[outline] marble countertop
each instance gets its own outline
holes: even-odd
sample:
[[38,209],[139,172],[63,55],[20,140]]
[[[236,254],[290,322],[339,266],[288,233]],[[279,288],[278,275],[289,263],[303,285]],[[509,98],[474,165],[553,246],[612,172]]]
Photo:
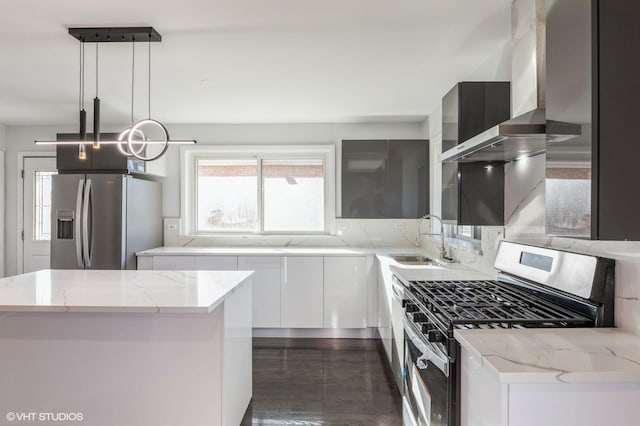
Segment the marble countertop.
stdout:
[[502,383],[640,383],[640,337],[614,328],[565,328],[563,329],[481,330],[455,330],[455,337],[462,346],[469,350],[470,362],[480,363],[496,374]]
[[[136,253],[137,256],[187,256],[218,255],[241,256],[261,256],[259,255],[272,256],[276,255],[283,256],[289,256],[293,255],[304,256],[321,256],[325,255],[350,256],[358,256],[375,254],[380,250],[358,248],[338,247],[258,247],[254,246],[240,247],[175,247],[167,246],[141,251]],[[394,251],[406,252],[406,250],[400,249]]]
[[491,276],[479,272],[459,263],[428,265],[408,265],[399,263],[389,256],[393,254],[424,255],[436,258],[432,253],[426,253],[424,249],[417,247],[358,248],[350,247],[258,247],[254,246],[240,247],[172,247],[168,246],[151,249],[135,253],[139,256],[205,256],[209,255],[230,256],[376,256],[382,262],[394,273],[408,280],[462,280],[495,279],[495,275]]
[[0,312],[111,312],[148,313],[208,313],[215,309],[234,288],[251,276],[253,271],[163,271],[59,270],[44,270],[0,279]]

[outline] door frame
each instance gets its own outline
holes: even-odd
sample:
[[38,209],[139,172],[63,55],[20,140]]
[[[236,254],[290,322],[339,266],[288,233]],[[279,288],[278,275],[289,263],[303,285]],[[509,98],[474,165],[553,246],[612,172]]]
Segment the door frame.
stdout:
[[22,237],[22,233],[24,225],[24,198],[23,200],[24,179],[22,175],[24,168],[24,162],[26,158],[50,157],[55,159],[56,155],[55,151],[36,151],[31,152],[17,152],[17,188],[16,186],[17,194],[17,210],[16,245],[17,249],[16,270],[17,274],[23,274],[24,248],[24,243]]

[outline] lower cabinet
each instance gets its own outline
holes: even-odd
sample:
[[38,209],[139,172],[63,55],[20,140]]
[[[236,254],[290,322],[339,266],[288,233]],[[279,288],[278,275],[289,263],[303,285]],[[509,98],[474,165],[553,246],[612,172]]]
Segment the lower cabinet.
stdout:
[[237,270],[237,256],[154,256],[152,262],[153,270]]
[[323,273],[323,257],[293,256],[282,258],[281,307],[281,327],[288,328],[323,328],[324,324],[323,293],[324,282]]
[[324,328],[367,328],[368,302],[367,257],[324,257]]
[[[252,315],[254,328],[364,328],[377,326],[379,312],[389,311],[385,297],[380,301],[385,309],[379,307],[377,283],[378,279],[375,256],[280,256],[170,255],[157,256],[142,256],[138,258],[138,270],[253,270]],[[390,340],[390,330],[388,324],[385,337]],[[384,321],[389,322],[388,314]]]
[[250,256],[248,257],[238,257],[238,270],[251,270],[255,271],[253,278],[253,291],[252,295],[253,301],[252,308],[253,328],[277,328],[281,327],[281,268],[282,258],[275,256]]
[[640,386],[636,383],[591,383],[587,382],[563,383],[558,371],[558,383],[535,383],[537,373],[531,373],[531,383],[524,383],[520,381],[513,383],[501,383],[496,372],[490,367],[483,365],[478,356],[462,346],[460,359],[461,363],[461,394],[460,398],[461,412],[460,426],[485,426],[489,425],[506,426],[564,426],[569,425],[592,426],[609,425],[624,426],[639,425],[640,407],[638,403],[640,395]]

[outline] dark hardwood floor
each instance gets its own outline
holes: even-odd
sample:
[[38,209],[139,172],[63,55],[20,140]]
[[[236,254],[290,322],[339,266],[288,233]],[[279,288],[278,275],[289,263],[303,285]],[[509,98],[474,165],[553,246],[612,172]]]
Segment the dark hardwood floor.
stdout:
[[354,339],[290,339],[254,338],[253,343],[253,398],[241,425],[302,425],[306,426],[325,425],[379,425],[389,426],[402,424],[402,413],[401,398],[394,383],[380,340]]

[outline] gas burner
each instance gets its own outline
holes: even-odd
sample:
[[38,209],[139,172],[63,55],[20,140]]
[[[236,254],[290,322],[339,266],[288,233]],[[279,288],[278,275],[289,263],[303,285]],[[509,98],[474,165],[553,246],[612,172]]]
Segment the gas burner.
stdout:
[[535,326],[542,324],[547,327],[555,325],[560,326],[569,324],[589,326],[593,322],[585,317],[546,300],[540,299],[513,286],[497,281],[417,281],[412,283],[409,293],[418,300],[442,321],[447,327],[469,325],[477,327],[481,325],[485,328],[509,328],[517,324]]

